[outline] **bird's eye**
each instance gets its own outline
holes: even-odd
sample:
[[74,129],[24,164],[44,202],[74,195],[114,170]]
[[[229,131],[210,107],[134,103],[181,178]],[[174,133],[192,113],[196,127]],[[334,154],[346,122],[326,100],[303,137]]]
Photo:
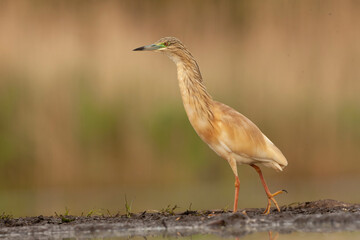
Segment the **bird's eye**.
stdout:
[[164,46],[169,46],[170,45],[169,42],[164,42],[164,44],[163,42]]

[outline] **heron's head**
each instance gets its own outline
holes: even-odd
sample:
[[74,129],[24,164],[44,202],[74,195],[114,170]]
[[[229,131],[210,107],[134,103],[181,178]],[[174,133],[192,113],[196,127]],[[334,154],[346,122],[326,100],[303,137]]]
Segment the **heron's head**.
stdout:
[[184,48],[184,46],[181,42],[181,41],[174,37],[164,37],[155,42],[155,43],[137,48],[132,51],[143,51],[168,52],[172,52]]
[[187,54],[191,55],[187,50],[180,40],[174,37],[164,37],[155,42],[155,43],[137,48],[132,51],[149,51],[160,52],[164,53],[170,57],[175,63],[179,62],[179,57],[185,55],[183,54],[189,55]]

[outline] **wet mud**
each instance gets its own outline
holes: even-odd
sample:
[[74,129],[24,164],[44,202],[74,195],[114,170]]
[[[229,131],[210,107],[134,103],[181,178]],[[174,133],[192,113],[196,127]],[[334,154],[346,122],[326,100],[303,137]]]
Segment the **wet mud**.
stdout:
[[141,213],[110,216],[44,216],[17,218],[8,217],[3,215],[0,219],[0,238],[24,239],[71,238],[123,237],[128,236],[152,236],[156,235],[175,236],[186,236],[196,234],[213,234],[225,237],[240,237],[253,233],[271,231],[283,233],[300,232],[325,232],[348,231],[360,231],[360,204],[353,204],[330,200],[320,200],[318,201],[292,204],[281,207],[281,213],[272,208],[270,215],[263,215],[264,209],[242,209],[235,213],[221,210],[205,211],[194,211],[188,210],[184,212],[175,213],[171,211],[151,212],[145,211]]

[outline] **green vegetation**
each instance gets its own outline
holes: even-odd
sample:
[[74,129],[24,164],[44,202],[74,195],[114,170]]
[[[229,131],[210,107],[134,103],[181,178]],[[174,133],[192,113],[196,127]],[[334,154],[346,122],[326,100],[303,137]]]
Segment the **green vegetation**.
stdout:
[[192,209],[192,203],[190,203],[188,209],[187,207],[187,211],[192,211],[191,207]]
[[220,210],[223,210],[221,211],[228,212],[229,210],[229,206],[228,205],[226,206]]
[[125,196],[125,213],[128,218],[130,218],[132,214],[132,202],[133,204],[132,200],[130,204],[128,203],[126,195]]
[[55,216],[60,218],[62,222],[63,223],[67,223],[71,222],[75,220],[75,217],[74,217],[70,215],[69,216],[70,209],[66,207],[65,206],[65,210],[64,214],[59,214],[56,212],[55,211]]
[[0,213],[0,219],[3,220],[8,220],[13,218],[14,217],[10,214],[6,214],[4,211],[1,215]]
[[90,217],[94,215],[104,215],[102,214],[101,214],[100,210],[93,209],[89,211],[86,215],[86,217]]
[[160,213],[164,214],[168,214],[173,215],[175,214],[175,210],[179,208],[177,205],[171,206],[170,203],[167,207],[160,210]]

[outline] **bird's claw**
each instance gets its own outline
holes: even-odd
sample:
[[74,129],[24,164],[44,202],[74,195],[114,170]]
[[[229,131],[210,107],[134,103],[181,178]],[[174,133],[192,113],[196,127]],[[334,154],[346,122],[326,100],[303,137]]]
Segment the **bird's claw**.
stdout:
[[268,195],[268,204],[263,214],[268,215],[270,212],[271,205],[271,201],[273,202],[276,207],[279,213],[280,211],[280,207],[279,207],[277,202],[274,197],[284,192],[287,193],[287,191],[285,190],[281,190],[279,191],[278,191],[273,194]]

